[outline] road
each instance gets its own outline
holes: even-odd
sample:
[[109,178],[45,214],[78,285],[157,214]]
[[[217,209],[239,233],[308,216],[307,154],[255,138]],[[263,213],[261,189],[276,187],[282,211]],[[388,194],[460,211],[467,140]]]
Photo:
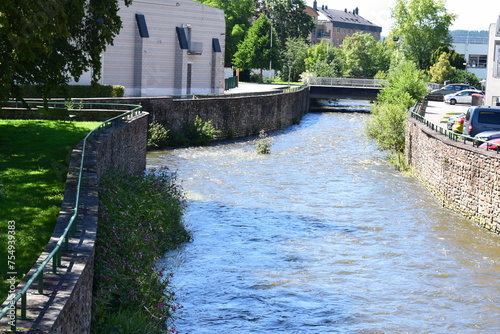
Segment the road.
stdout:
[[458,115],[458,114],[466,112],[470,105],[464,104],[450,105],[443,102],[429,101],[425,114],[425,118],[436,124],[440,125],[445,127],[447,121],[450,116]]

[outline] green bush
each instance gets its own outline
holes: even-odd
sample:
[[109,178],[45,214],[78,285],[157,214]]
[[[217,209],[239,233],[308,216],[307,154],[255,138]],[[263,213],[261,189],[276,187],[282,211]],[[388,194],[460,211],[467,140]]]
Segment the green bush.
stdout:
[[259,133],[259,139],[256,140],[256,145],[257,153],[260,154],[269,154],[271,149],[272,143],[272,141],[265,132],[266,131],[262,130]]
[[168,145],[169,135],[169,130],[164,127],[161,123],[155,121],[150,123],[148,127],[148,136],[147,145],[148,149],[159,148],[164,147]]
[[[176,303],[174,294],[170,291],[168,277],[164,277],[162,271],[156,267],[157,260],[167,251],[175,248],[182,243],[190,240],[190,236],[183,225],[182,218],[185,206],[185,200],[182,190],[175,182],[175,177],[162,170],[147,173],[131,174],[117,170],[108,174],[103,180],[99,189],[99,217],[94,270],[94,282],[92,323],[93,333],[112,333],[102,328],[111,328],[123,318],[119,313],[123,315],[133,315],[140,323],[149,318],[148,328],[139,332],[154,334],[166,333],[168,324],[172,320],[173,312],[179,307]],[[130,324],[124,324],[121,333],[137,333]],[[131,327],[127,332],[124,327]]]
[[[95,85],[70,85],[62,86],[53,93],[53,98],[82,98],[105,97],[124,97],[125,86],[115,85],[103,85],[97,84]],[[39,91],[38,86],[32,85],[29,86],[25,85],[20,87],[20,97],[25,98],[41,98],[43,94]]]

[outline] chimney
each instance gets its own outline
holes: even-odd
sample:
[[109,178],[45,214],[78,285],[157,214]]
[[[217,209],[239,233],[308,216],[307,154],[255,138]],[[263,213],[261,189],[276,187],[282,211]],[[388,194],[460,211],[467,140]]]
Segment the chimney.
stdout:
[[322,6],[322,10],[324,10],[325,9],[323,4]]
[[359,15],[359,9],[360,8],[356,7],[355,12],[356,15]]
[[328,10],[328,6],[326,4],[325,9]]
[[317,10],[317,2],[318,1],[314,0],[313,4],[313,8],[316,12]]

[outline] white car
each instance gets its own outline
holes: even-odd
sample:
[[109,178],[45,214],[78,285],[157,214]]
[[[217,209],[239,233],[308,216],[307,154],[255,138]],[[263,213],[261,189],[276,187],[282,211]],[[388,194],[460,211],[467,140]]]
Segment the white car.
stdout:
[[444,96],[444,102],[453,105],[459,103],[471,104],[472,102],[472,95],[475,94],[479,94],[483,95],[485,93],[479,90],[466,89],[468,90],[463,90],[455,93],[449,94]]

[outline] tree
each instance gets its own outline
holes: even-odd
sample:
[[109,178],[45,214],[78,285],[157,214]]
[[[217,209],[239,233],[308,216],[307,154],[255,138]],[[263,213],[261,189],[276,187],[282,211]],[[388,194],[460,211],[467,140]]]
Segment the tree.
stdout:
[[285,49],[283,52],[283,75],[290,80],[295,82],[300,80],[300,76],[305,70],[305,60],[309,46],[305,39],[297,38],[288,38],[285,45]]
[[277,37],[280,41],[281,45],[285,45],[288,38],[295,38],[308,39],[311,33],[315,28],[314,19],[305,12],[306,5],[304,0],[265,0],[263,10],[268,12],[277,31]]
[[449,61],[451,66],[456,68],[459,69],[465,69],[465,65],[466,61],[463,55],[460,54],[454,50],[447,46],[442,46],[437,49],[431,54],[430,65],[431,66],[438,62],[440,57],[442,53],[447,53],[448,57],[447,57]]
[[345,38],[340,48],[341,48],[343,60],[343,75],[349,77],[361,77],[372,78],[380,71],[386,72],[389,68],[390,62],[390,54],[385,49],[382,43],[375,40],[372,35],[359,32]]
[[225,61],[226,65],[231,64],[235,53],[236,53],[238,45],[244,38],[250,26],[250,18],[255,14],[254,5],[254,0],[240,0],[236,1],[218,0],[195,0],[207,5],[222,9],[224,10],[224,14],[226,21],[226,32],[225,55]]
[[331,46],[331,44],[326,40],[322,40],[317,44],[308,49],[308,57],[304,60],[307,71],[312,73],[316,76],[321,77],[338,77],[341,73],[342,63],[341,61],[340,50]]
[[449,56],[446,52],[443,52],[439,58],[438,62],[431,66],[428,73],[432,76],[431,80],[435,83],[442,83],[446,80],[452,75],[453,75],[456,68],[450,65]]
[[403,157],[405,146],[405,121],[408,109],[427,92],[426,85],[424,81],[425,73],[417,68],[416,64],[406,59],[402,59],[391,67],[388,74],[388,83],[381,91],[378,96],[378,100],[372,110],[372,117],[369,118],[366,124],[366,132],[369,138],[375,139],[380,148],[389,151],[389,160],[396,165],[397,168],[404,168],[402,155]]
[[397,0],[395,7],[392,10],[392,17],[394,20],[393,35],[398,36],[402,44],[402,49],[405,55],[410,59],[414,60],[420,69],[428,69],[430,65],[430,58],[432,53],[440,46],[449,46],[451,43],[451,37],[449,33],[449,28],[457,15],[447,13],[443,0]]
[[[72,77],[78,80],[84,71],[92,70],[94,83],[99,80],[101,69],[101,55],[121,29],[122,23],[118,14],[119,6],[119,0],[60,0],[46,1],[16,0],[16,1],[0,1],[0,99],[6,99],[12,96],[19,97],[19,85],[36,84],[46,102],[55,87],[67,84]],[[125,5],[129,6],[133,0],[125,0]]]
[[253,24],[250,28],[245,38],[238,46],[238,50],[235,54],[233,60],[234,65],[240,70],[257,69],[261,69],[261,81],[262,79],[262,69],[270,67],[271,63],[276,65],[276,68],[279,68],[280,56],[280,44],[279,40],[273,41],[271,48],[271,29],[273,30],[272,34],[277,34],[265,14],[261,14],[257,20]]

